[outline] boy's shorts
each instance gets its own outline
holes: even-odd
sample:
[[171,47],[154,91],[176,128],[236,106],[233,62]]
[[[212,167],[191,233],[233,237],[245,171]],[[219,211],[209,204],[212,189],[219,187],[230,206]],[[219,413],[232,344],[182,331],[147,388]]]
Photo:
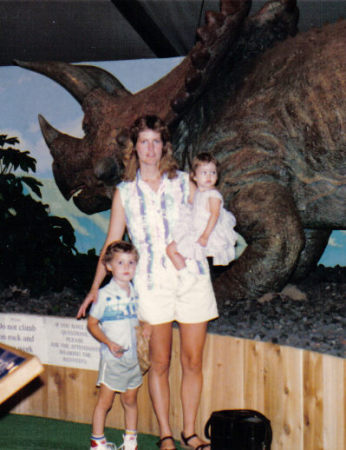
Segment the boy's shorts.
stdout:
[[99,373],[97,382],[97,386],[103,384],[113,391],[120,392],[125,392],[129,389],[134,389],[139,387],[142,383],[142,376],[139,365],[137,360],[129,360],[123,357],[119,358],[115,358],[111,360],[101,357],[99,368]]
[[[196,280],[190,290],[182,295],[178,296],[179,284],[178,271],[172,266],[160,273],[160,282],[152,289],[148,289],[144,280],[136,279],[136,288],[139,295],[139,304],[138,315],[139,319],[147,322],[153,325],[175,321],[188,324],[204,322],[217,318],[218,314],[216,300],[210,278],[209,271],[206,274],[192,273]],[[191,271],[195,270],[191,267]]]

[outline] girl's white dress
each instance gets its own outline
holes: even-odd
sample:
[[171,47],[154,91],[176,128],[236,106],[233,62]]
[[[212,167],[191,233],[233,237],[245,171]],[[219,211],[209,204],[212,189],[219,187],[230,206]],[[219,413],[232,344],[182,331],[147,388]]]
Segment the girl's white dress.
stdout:
[[[213,265],[228,265],[235,257],[235,246],[237,235],[234,229],[236,224],[236,220],[233,214],[223,208],[223,199],[221,194],[215,189],[204,191],[197,189],[195,193],[193,204],[188,206],[182,204],[179,218],[173,234],[177,247],[178,252],[182,254],[185,258],[200,260],[208,256],[213,256]],[[218,220],[214,228],[209,237],[208,242],[206,247],[201,246],[197,241],[205,229],[210,216],[208,209],[208,202],[210,197],[214,197],[221,200],[221,206]]]

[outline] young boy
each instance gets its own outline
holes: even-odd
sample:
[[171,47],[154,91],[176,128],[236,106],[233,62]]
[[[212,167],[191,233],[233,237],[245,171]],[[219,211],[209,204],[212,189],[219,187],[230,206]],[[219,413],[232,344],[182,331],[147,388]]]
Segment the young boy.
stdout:
[[99,290],[98,299],[92,306],[88,320],[88,330],[101,343],[99,373],[97,384],[100,388],[98,399],[93,415],[91,443],[90,450],[118,449],[114,444],[106,441],[104,430],[106,417],[112,406],[116,392],[120,392],[120,398],[125,417],[125,427],[124,442],[120,448],[126,450],[137,450],[137,391],[142,382],[142,377],[137,357],[135,328],[138,324],[137,315],[137,296],[130,282],[135,274],[138,257],[137,251],[132,244],[122,241],[115,241],[108,246],[103,257],[103,262],[107,270],[112,273],[112,280],[105,286]]

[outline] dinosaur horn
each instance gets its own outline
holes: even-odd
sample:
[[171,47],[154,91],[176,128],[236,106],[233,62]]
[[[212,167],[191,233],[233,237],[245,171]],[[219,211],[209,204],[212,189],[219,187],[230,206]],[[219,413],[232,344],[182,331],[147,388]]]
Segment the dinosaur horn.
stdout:
[[118,80],[106,71],[96,68],[90,70],[90,66],[74,65],[68,63],[55,61],[45,62],[27,62],[15,60],[15,63],[19,66],[40,73],[49,77],[61,85],[72,94],[81,105],[86,97],[93,89],[100,88],[109,93],[114,94],[116,91],[118,95],[126,95],[128,93]]
[[50,146],[54,141],[56,139],[59,137],[60,133],[48,123],[42,115],[38,115],[38,118],[42,134],[48,146]]
[[105,70],[96,66],[84,65],[78,65],[78,68],[84,69],[84,72],[91,76],[95,81],[99,87],[108,93],[114,95],[118,97],[122,97],[132,95],[121,83],[120,81],[111,74]]
[[43,116],[39,115],[38,118],[42,134],[49,149],[54,159],[59,159],[63,154],[65,149],[74,146],[82,140],[68,135],[62,133],[57,130],[51,125],[49,124]]

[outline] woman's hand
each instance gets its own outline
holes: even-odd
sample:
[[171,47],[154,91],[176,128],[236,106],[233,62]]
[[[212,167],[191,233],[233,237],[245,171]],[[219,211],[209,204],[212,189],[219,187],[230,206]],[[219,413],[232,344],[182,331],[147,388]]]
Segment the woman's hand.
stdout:
[[98,289],[91,289],[90,291],[85,298],[78,311],[76,318],[79,319],[86,316],[86,312],[90,304],[96,301],[97,299],[98,293]]

